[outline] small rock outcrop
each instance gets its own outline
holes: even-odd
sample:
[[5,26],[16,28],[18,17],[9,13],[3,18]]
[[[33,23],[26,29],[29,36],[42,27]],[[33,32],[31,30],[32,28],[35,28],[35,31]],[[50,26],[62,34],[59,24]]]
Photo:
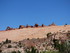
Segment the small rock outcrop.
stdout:
[[47,26],[43,24],[40,26],[44,27]]
[[31,28],[31,26],[27,24],[26,27],[27,28]]
[[7,30],[13,30],[15,29],[8,26],[6,29]]
[[53,23],[48,26],[57,26],[55,25],[57,24]]
[[22,25],[21,25],[20,24],[19,29],[22,29],[26,27]]
[[34,27],[39,27],[39,25],[37,24],[35,24]]

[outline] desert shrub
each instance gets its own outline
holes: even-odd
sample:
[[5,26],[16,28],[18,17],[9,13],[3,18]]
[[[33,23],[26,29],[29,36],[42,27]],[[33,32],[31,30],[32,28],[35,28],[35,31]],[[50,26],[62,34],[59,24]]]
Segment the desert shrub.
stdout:
[[20,49],[22,46],[23,45],[19,45]]
[[3,44],[5,44],[7,43],[3,41]]
[[8,45],[8,48],[12,48],[12,46],[10,45]]
[[45,44],[43,44],[43,47],[45,47]]
[[2,44],[1,42],[0,45]]
[[37,38],[38,40],[40,39],[38,38]]
[[0,50],[0,53],[3,51],[1,50]]
[[13,51],[10,53],[21,53],[19,50],[17,51]]
[[48,33],[46,34],[49,35],[52,33],[50,32]]
[[20,42],[18,42],[18,47],[22,48],[20,47],[22,47],[22,43]]
[[17,48],[17,46],[14,46],[14,48]]
[[50,37],[52,33],[50,32],[49,33],[48,32],[46,36],[47,36],[48,39]]
[[7,38],[5,42],[8,43],[8,39]]
[[39,53],[59,53],[59,51],[42,51]]
[[16,51],[12,51],[11,53],[18,53]]
[[30,40],[28,37],[27,40]]
[[8,43],[11,43],[11,40],[8,40]]
[[6,39],[5,44],[10,43],[11,43],[11,40]]
[[70,45],[68,44],[66,43],[68,42],[66,42],[59,44],[58,41],[53,43],[56,45],[54,47],[58,50],[59,50],[60,53],[70,53]]
[[54,47],[54,48],[58,49],[59,45],[59,40],[57,39],[53,39]]
[[18,49],[17,53],[21,53]]
[[21,45],[21,42],[17,43],[20,45]]
[[31,47],[31,50],[27,50],[26,48],[25,52],[28,53],[39,53],[39,51],[33,47]]
[[67,36],[70,40],[70,31],[67,32]]

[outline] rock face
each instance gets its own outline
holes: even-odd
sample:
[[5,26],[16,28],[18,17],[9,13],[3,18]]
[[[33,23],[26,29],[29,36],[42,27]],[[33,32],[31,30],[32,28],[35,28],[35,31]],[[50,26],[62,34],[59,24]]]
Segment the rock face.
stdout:
[[[70,25],[65,26],[67,27],[63,26],[52,26],[48,27],[50,26],[44,27],[42,27],[36,28],[37,27],[38,27],[37,23],[35,26],[36,26],[35,28],[28,28],[24,28],[24,25],[23,27],[19,27],[24,29],[22,29],[10,30],[12,29],[8,27],[7,30],[8,31],[0,31],[0,42],[6,40],[8,37],[9,40],[18,41],[29,38],[29,39],[36,38],[42,38],[46,37],[46,34],[50,32],[52,33],[57,32],[63,32],[70,31]],[[59,35],[55,38],[57,38],[61,35]]]

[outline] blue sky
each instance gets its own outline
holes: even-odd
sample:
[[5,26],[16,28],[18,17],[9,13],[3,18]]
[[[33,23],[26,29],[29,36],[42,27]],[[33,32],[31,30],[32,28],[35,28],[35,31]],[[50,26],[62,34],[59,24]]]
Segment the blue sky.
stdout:
[[53,22],[58,25],[63,25],[67,23],[68,24],[70,24],[70,0],[0,0],[0,30],[2,30],[6,29],[7,25],[8,26],[15,28],[18,28],[19,25],[25,25],[29,24],[30,25],[34,25],[36,23],[40,24],[39,25],[43,24],[48,25],[52,23]]

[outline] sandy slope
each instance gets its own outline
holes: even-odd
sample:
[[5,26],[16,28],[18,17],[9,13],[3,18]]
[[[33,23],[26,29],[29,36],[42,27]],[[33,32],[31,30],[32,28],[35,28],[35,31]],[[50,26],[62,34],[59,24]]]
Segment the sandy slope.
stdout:
[[65,26],[67,27],[61,26],[49,26],[37,28],[26,28],[13,30],[7,31],[0,31],[0,42],[6,39],[7,38],[14,41],[17,41],[29,38],[42,38],[47,36],[45,35],[49,32],[55,32],[67,30],[67,31],[70,30],[70,25]]

